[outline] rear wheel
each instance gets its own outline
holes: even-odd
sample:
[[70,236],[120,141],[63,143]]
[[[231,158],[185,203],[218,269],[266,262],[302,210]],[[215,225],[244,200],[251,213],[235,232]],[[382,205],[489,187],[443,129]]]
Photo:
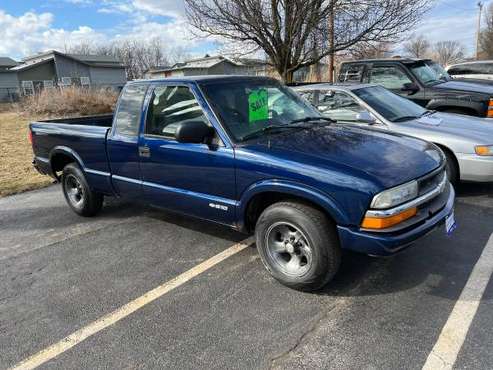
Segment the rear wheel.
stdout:
[[93,216],[99,212],[102,207],[103,201],[103,197],[102,195],[91,190],[80,167],[74,163],[70,163],[64,167],[62,175],[62,187],[65,198],[67,202],[74,212],[85,217]]
[[331,280],[339,269],[341,254],[339,243],[334,223],[329,220],[321,211],[305,204],[296,202],[281,202],[270,206],[262,213],[257,222],[256,229],[256,244],[263,263],[274,278],[283,284],[294,289],[310,291],[321,288]]

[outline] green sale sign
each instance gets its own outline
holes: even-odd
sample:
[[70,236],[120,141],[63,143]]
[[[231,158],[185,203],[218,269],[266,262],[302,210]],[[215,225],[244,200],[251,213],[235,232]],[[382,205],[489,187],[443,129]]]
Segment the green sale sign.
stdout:
[[268,93],[266,89],[262,88],[260,89],[254,90],[250,93],[248,97],[249,111],[249,121],[250,123],[263,120],[268,120],[269,116],[268,109]]

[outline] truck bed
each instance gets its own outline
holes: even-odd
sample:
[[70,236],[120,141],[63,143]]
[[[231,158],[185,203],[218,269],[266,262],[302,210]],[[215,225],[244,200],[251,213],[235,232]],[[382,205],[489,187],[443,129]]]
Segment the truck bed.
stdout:
[[113,114],[107,114],[103,115],[85,116],[72,118],[52,119],[39,121],[37,122],[44,123],[62,124],[71,125],[82,125],[104,127],[112,127]]
[[[110,171],[106,148],[106,138],[112,124],[113,115],[105,115],[45,120],[31,123],[30,128],[32,136],[35,166],[42,172],[50,174],[51,163],[61,159],[53,157],[59,156],[63,153],[71,153],[78,163],[84,170],[95,189],[103,193],[111,192],[109,180]],[[62,169],[57,167],[56,172]]]

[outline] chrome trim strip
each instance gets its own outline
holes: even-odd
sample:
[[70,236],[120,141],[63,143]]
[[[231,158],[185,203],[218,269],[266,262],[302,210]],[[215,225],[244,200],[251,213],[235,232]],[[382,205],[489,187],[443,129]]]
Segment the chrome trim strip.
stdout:
[[385,210],[368,210],[365,215],[365,217],[376,218],[383,218],[390,217],[396,214],[406,211],[407,209],[417,207],[422,204],[428,201],[442,193],[445,189],[448,179],[446,175],[445,175],[440,183],[431,191],[409,202],[393,208]]

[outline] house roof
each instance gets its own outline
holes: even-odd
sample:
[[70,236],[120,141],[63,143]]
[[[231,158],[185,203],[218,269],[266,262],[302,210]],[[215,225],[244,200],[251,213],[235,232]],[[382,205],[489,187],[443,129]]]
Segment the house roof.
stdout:
[[17,65],[18,63],[14,60],[8,57],[0,57],[0,67],[12,67]]
[[114,67],[123,68],[125,67],[122,62],[118,59],[112,56],[102,55],[93,55],[71,54],[66,54],[59,52],[55,50],[50,50],[45,52],[36,54],[32,56],[27,57],[22,60],[23,63],[27,65],[32,65],[37,64],[41,61],[45,61],[53,59],[54,55],[59,55],[65,57],[73,59],[79,62],[90,66],[103,67]]

